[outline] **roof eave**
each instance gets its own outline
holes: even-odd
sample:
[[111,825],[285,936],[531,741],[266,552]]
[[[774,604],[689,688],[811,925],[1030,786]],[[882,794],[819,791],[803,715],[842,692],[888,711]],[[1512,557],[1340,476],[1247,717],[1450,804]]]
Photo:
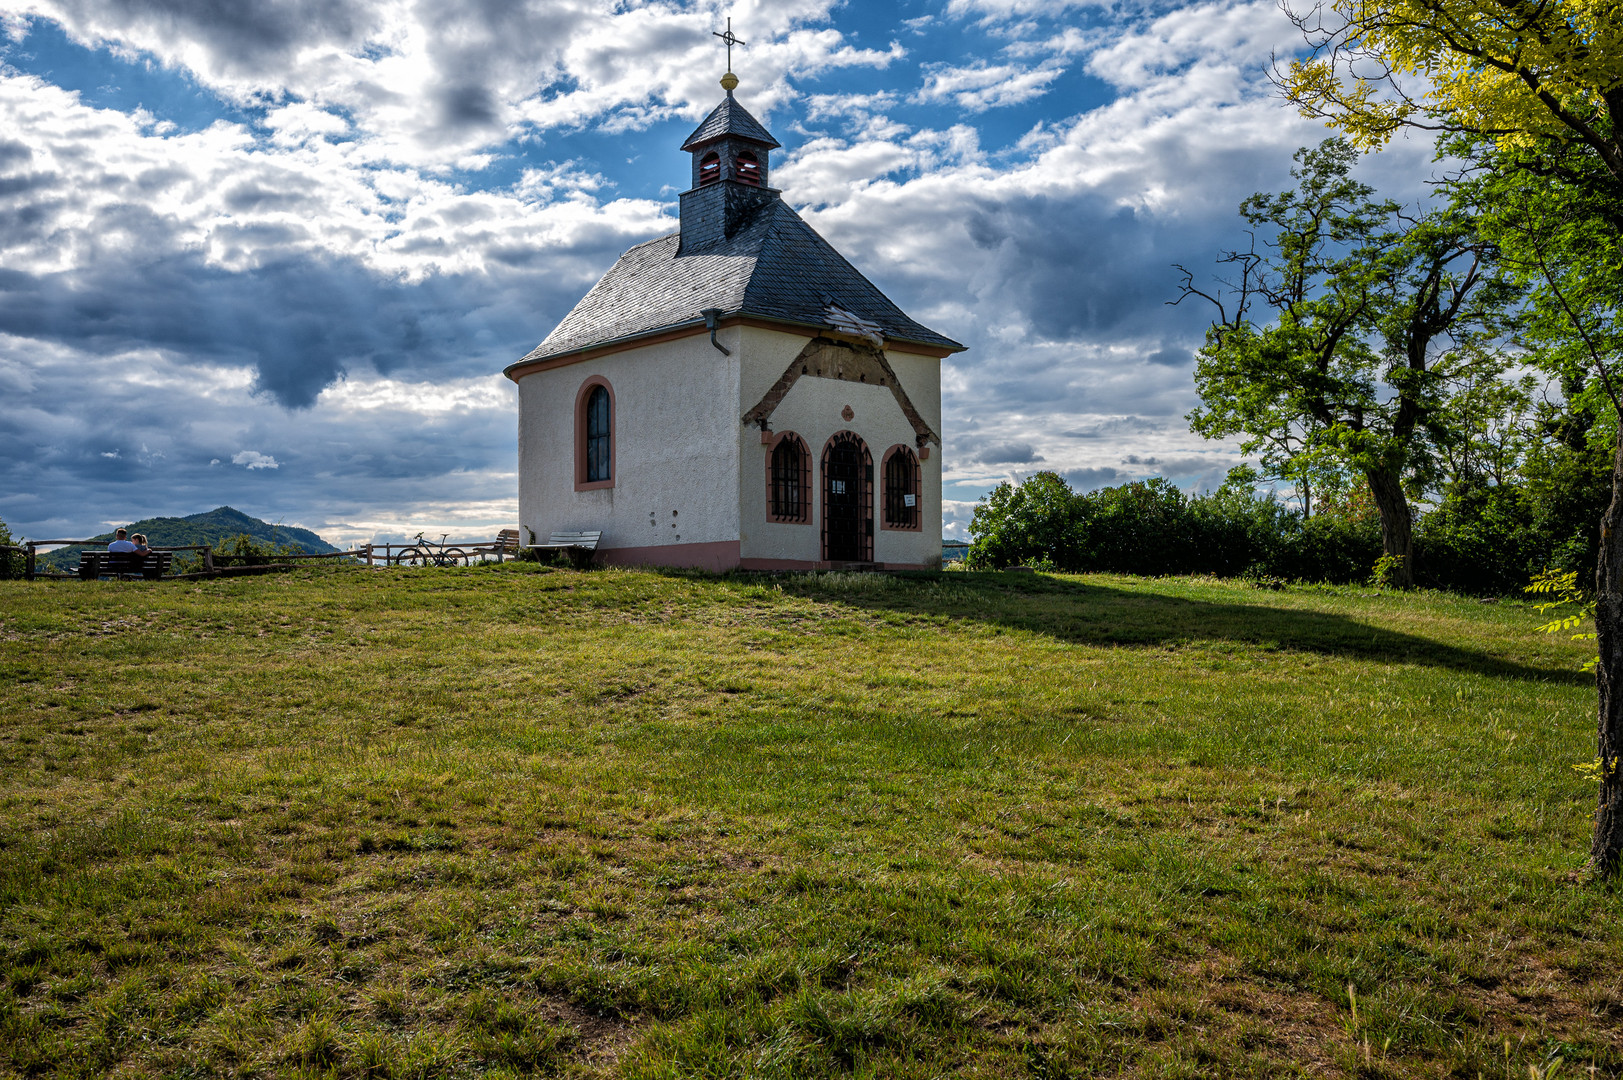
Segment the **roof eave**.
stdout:
[[[707,332],[707,325],[703,317],[668,324],[632,334],[590,343],[553,353],[540,353],[534,351],[503,369],[503,375],[516,381],[516,373],[525,368],[563,366],[575,359],[588,359],[585,354],[602,355],[649,343],[650,339],[683,336]],[[829,332],[829,325],[788,319],[776,316],[759,315],[740,310],[722,314],[717,321],[718,328],[745,323],[785,327],[814,336]],[[886,335],[885,347],[939,357],[965,351],[968,347],[946,338],[936,341]]]
[[682,152],[690,152],[727,139],[752,143],[769,150],[781,148],[782,144],[773,139],[762,140],[756,137],[741,133],[725,131],[708,137],[700,138],[692,137],[679,148]]
[[544,364],[554,365],[578,354],[612,352],[635,346],[649,339],[671,334],[677,331],[689,330],[702,333],[707,327],[703,318],[693,320],[686,320],[618,337],[590,343],[553,353],[540,353],[537,349],[503,369],[503,375],[513,380],[518,369]]

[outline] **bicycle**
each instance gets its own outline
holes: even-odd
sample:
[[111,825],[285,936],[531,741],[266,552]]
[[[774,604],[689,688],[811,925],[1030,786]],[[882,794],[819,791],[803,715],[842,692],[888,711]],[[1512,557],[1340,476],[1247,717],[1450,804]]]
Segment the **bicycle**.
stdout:
[[447,546],[445,541],[449,533],[442,533],[440,541],[436,543],[425,539],[424,533],[419,532],[414,538],[418,546],[405,548],[395,558],[396,565],[449,567],[463,565],[472,556],[462,548],[457,546]]

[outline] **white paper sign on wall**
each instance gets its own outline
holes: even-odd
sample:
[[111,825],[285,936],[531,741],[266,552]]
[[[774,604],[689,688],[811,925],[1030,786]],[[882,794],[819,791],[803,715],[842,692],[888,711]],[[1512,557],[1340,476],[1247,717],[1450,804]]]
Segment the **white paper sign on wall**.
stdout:
[[916,495],[911,493],[904,494],[904,506],[911,508],[916,506]]

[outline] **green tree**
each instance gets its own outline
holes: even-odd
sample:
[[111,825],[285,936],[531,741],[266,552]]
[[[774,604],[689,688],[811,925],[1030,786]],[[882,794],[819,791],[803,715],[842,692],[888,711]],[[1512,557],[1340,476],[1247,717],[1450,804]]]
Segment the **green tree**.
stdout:
[[[1321,116],[1365,146],[1379,145],[1404,126],[1442,131],[1492,144],[1501,156],[1500,170],[1551,181],[1554,189],[1530,194],[1563,199],[1572,226],[1558,237],[1569,255],[1584,256],[1576,236],[1609,225],[1613,239],[1623,226],[1623,20],[1615,0],[1332,0],[1292,15],[1309,38],[1313,56],[1291,66],[1280,82],[1287,96],[1309,115]],[[1591,866],[1598,874],[1615,874],[1623,862],[1623,551],[1623,443],[1613,447],[1613,499],[1601,522],[1596,584],[1599,796],[1591,847]],[[1587,356],[1592,375],[1610,382],[1605,351],[1586,338],[1593,327],[1577,311],[1565,315],[1574,352]],[[1611,296],[1623,294],[1623,270],[1611,275]],[[1572,262],[1593,267],[1595,260],[1579,257]]]
[[970,529],[973,540],[966,554],[966,565],[972,568],[1000,568],[1021,563],[1036,563],[1050,569],[1080,570],[1085,558],[1086,531],[1083,520],[1084,502],[1057,473],[1043,471],[1032,475],[1017,486],[1004,481],[980,500],[974,511]]
[[[1583,537],[1567,535],[1565,549],[1594,552],[1598,661],[1600,789],[1590,864],[1600,873],[1615,873],[1623,859],[1623,778],[1618,775],[1623,752],[1623,497],[1623,442],[1615,438],[1623,393],[1623,201],[1610,194],[1606,161],[1582,146],[1546,147],[1536,160],[1525,151],[1481,140],[1455,150],[1471,152],[1474,168],[1455,185],[1481,206],[1485,229],[1500,248],[1505,266],[1527,284],[1531,301],[1523,340],[1530,358],[1555,378],[1566,400],[1547,426],[1557,445],[1544,458],[1571,488],[1547,491],[1542,505],[1552,510],[1573,502],[1593,512],[1595,454],[1601,439],[1611,436],[1610,503],[1601,516],[1599,532],[1590,524]],[[1549,521],[1548,526],[1570,534],[1571,522]],[[1567,565],[1559,550],[1550,565]]]
[[[1269,474],[1289,480],[1327,469],[1349,469],[1364,477],[1380,515],[1383,549],[1394,585],[1413,584],[1413,520],[1408,494],[1438,482],[1444,447],[1458,447],[1465,394],[1479,408],[1484,384],[1498,378],[1508,364],[1492,343],[1504,333],[1514,290],[1498,271],[1470,216],[1455,207],[1411,218],[1349,174],[1356,152],[1339,138],[1297,152],[1296,190],[1247,198],[1239,210],[1253,231],[1250,250],[1227,253],[1220,261],[1239,272],[1226,291],[1198,289],[1185,267],[1182,299],[1195,295],[1211,301],[1219,312],[1197,357],[1196,382],[1203,404],[1188,416],[1192,429],[1209,438],[1242,436],[1242,452],[1258,455]],[[1259,309],[1271,316],[1263,326],[1252,315]]]

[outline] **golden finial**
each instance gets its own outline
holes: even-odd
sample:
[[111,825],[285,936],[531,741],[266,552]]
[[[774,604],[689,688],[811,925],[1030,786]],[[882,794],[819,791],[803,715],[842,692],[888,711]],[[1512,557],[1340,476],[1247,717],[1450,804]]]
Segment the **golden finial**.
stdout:
[[730,94],[737,86],[739,81],[735,74],[729,71],[723,75],[720,81],[721,86]]

